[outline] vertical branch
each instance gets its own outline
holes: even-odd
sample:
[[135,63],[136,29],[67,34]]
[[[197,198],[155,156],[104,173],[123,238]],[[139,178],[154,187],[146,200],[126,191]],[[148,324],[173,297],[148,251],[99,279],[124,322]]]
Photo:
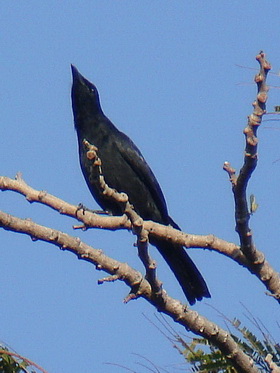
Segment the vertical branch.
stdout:
[[267,74],[271,67],[269,63],[266,61],[264,52],[260,52],[256,57],[256,58],[260,65],[260,72],[255,76],[255,80],[258,90],[256,99],[253,103],[254,111],[248,118],[247,126],[244,130],[246,141],[244,164],[241,169],[235,185],[233,185],[233,189],[235,201],[235,208],[236,230],[240,238],[241,249],[249,260],[254,262],[256,259],[256,249],[253,243],[251,231],[249,227],[250,214],[248,208],[246,193],[247,185],[250,178],[257,165],[258,157],[257,150],[258,144],[257,131],[259,126],[266,111],[266,106],[268,87],[266,83]]
[[247,259],[249,263],[249,270],[253,273],[264,283],[266,287],[280,304],[280,287],[279,276],[267,262],[263,253],[256,249],[254,244],[251,230],[249,226],[250,214],[247,203],[246,192],[248,182],[257,165],[258,156],[257,155],[257,144],[258,146],[257,130],[262,121],[262,117],[266,111],[266,106],[268,87],[266,83],[267,74],[271,68],[270,64],[266,61],[264,52],[260,52],[256,57],[260,65],[260,72],[254,77],[257,84],[257,95],[256,99],[253,103],[253,113],[248,118],[248,122],[244,132],[246,141],[244,163],[237,177],[234,167],[233,169],[228,161],[224,163],[224,170],[228,173],[232,186],[232,190],[234,195],[235,205],[235,210],[236,230],[239,236],[240,242],[240,248]]
[[235,210],[236,230],[239,236],[241,248],[242,251],[250,262],[256,263],[260,260],[253,242],[251,231],[249,227],[250,214],[247,203],[246,192],[248,182],[257,165],[258,156],[257,151],[258,140],[257,135],[257,130],[262,121],[262,117],[266,111],[266,106],[268,87],[266,84],[266,79],[268,72],[271,68],[270,64],[266,61],[264,52],[260,52],[256,57],[256,58],[260,65],[260,71],[255,77],[255,81],[257,84],[257,96],[253,104],[254,109],[252,114],[248,116],[248,122],[244,132],[246,140],[244,163],[237,178],[234,169],[230,166],[229,162],[225,162],[224,168],[229,174],[235,201]]
[[[107,198],[113,200],[122,207],[121,208],[131,222],[133,229],[133,233],[137,235],[137,240],[138,254],[146,270],[146,278],[150,284],[153,291],[158,297],[162,297],[162,283],[157,279],[156,272],[156,263],[150,256],[148,250],[148,231],[143,228],[143,220],[135,211],[133,207],[128,200],[128,196],[124,193],[120,193],[109,187],[104,178],[102,171],[102,160],[97,156],[98,148],[91,144],[84,138],[83,144],[86,150],[86,157],[89,162],[89,166],[91,169],[91,175],[93,175],[103,195]],[[131,299],[136,297],[132,290],[131,292],[125,301],[127,302]],[[116,277],[103,279],[102,281],[108,281],[115,280]]]

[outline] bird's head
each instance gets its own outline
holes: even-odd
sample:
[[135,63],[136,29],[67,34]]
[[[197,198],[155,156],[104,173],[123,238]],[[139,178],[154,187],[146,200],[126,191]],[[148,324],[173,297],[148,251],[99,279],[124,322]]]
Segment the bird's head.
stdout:
[[71,65],[73,80],[71,95],[72,99],[72,104],[74,116],[76,118],[81,115],[86,113],[92,116],[103,112],[100,105],[99,95],[97,89],[94,84],[93,84],[83,77],[75,66]]

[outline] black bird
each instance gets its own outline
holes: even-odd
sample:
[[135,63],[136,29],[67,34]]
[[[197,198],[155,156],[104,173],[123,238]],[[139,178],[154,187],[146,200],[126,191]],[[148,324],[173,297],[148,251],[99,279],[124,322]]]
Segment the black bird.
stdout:
[[[81,75],[72,64],[73,83],[71,95],[74,120],[78,138],[80,163],[83,174],[90,190],[97,203],[105,210],[115,215],[123,215],[119,205],[105,198],[94,183],[83,143],[84,139],[98,148],[98,155],[102,162],[102,170],[106,183],[119,192],[125,192],[137,213],[145,220],[150,220],[179,229],[178,225],[169,217],[165,200],[160,187],[153,173],[139,150],[128,136],[118,130],[104,114],[101,107],[98,92],[95,86]],[[204,297],[211,297],[207,286],[201,274],[182,246],[173,244],[162,239],[150,237],[150,242],[157,248],[168,264],[181,286],[190,304],[194,304],[196,300],[200,300]]]

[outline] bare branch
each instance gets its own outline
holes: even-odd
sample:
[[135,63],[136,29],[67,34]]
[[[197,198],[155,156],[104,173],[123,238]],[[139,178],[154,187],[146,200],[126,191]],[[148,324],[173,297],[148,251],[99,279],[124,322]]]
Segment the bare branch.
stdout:
[[71,236],[63,232],[40,225],[33,222],[29,219],[21,219],[0,211],[0,226],[7,230],[25,234],[30,236],[32,240],[41,240],[58,246],[60,249],[70,251],[76,254],[79,259],[85,260],[94,264],[98,270],[103,270],[113,276],[117,276],[117,278],[123,281],[133,289],[138,289],[135,293],[141,293],[147,286],[150,287],[147,281],[145,281],[140,273],[130,268],[126,263],[122,263],[108,257],[100,250],[94,249],[90,246],[82,242],[79,238]]
[[131,289],[131,295],[128,300],[140,297],[144,298],[160,311],[169,316],[176,322],[180,324],[186,329],[209,340],[214,344],[228,357],[239,372],[254,373],[258,372],[251,359],[241,351],[228,332],[222,329],[218,326],[184,305],[179,301],[168,296],[166,292],[162,291],[161,297],[154,293],[148,281],[144,279],[140,273],[129,266],[125,263],[122,263],[107,256],[100,250],[94,249],[80,240],[62,232],[39,225],[29,220],[23,220],[0,211],[0,226],[7,230],[27,234],[34,240],[40,240],[48,242],[64,250],[70,251],[76,255],[80,259],[93,263],[98,270],[103,270],[113,276],[114,280],[118,279],[125,282]]
[[[278,302],[280,297],[280,280],[279,275],[266,260],[260,266],[251,264],[238,245],[224,240],[213,235],[198,235],[185,233],[175,229],[170,226],[166,226],[150,221],[143,221],[143,227],[146,232],[157,237],[165,238],[175,243],[180,244],[188,248],[201,248],[215,251],[226,256],[247,269],[261,280],[271,294]],[[15,180],[2,176],[0,179],[0,190],[10,190],[24,195],[29,202],[36,202],[48,206],[62,214],[69,216],[84,223],[79,227],[83,229],[91,228],[95,228],[113,230],[119,230],[121,229],[132,230],[132,225],[127,215],[119,216],[112,216],[98,215],[89,211],[84,211],[44,191],[39,191],[32,188],[23,180],[21,175],[18,174]]]
[[267,74],[270,69],[270,64],[265,59],[265,54],[261,51],[256,58],[260,65],[260,71],[255,77],[255,81],[257,84],[258,90],[256,99],[253,103],[254,111],[248,118],[247,126],[244,130],[246,141],[244,164],[240,171],[239,175],[233,188],[235,202],[236,230],[240,237],[241,249],[250,261],[258,263],[263,260],[258,254],[253,243],[251,231],[249,225],[250,213],[248,209],[246,194],[247,185],[250,178],[257,165],[257,147],[258,143],[257,134],[257,129],[261,123],[262,117],[265,112],[268,88],[266,84],[266,80]]
[[156,263],[150,256],[148,250],[148,232],[143,225],[143,219],[135,212],[133,205],[129,203],[128,197],[124,192],[120,193],[107,184],[104,178],[102,170],[102,161],[98,156],[98,148],[84,139],[83,144],[85,148],[87,158],[89,162],[90,172],[98,182],[98,184],[103,196],[119,204],[122,210],[127,216],[131,222],[132,226],[132,230],[135,235],[137,235],[137,240],[138,254],[146,270],[146,278],[149,282],[152,288],[153,292],[159,296],[161,296],[162,284],[156,277]]
[[280,286],[279,275],[267,262],[263,253],[256,249],[253,241],[252,232],[249,226],[249,222],[251,215],[248,206],[246,194],[247,185],[251,176],[257,165],[258,156],[257,151],[258,140],[257,137],[257,129],[261,123],[262,117],[265,113],[268,88],[266,84],[266,78],[268,73],[271,68],[270,63],[266,61],[264,52],[260,52],[256,57],[260,65],[260,71],[255,77],[255,81],[258,87],[256,100],[252,103],[254,108],[253,112],[248,118],[248,122],[244,131],[246,142],[244,163],[237,178],[235,169],[231,166],[229,162],[224,162],[224,170],[228,173],[232,186],[235,202],[235,210],[236,230],[239,236],[240,242],[240,248],[248,261],[247,265],[250,271],[256,275],[264,284],[271,294],[280,303]]

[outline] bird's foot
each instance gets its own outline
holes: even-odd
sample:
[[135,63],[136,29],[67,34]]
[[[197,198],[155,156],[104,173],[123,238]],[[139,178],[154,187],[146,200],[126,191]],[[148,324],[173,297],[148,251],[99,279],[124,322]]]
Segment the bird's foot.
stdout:
[[109,215],[109,212],[108,211],[100,210],[95,210],[87,208],[86,206],[81,203],[79,203],[77,207],[76,213],[76,215],[78,211],[82,210],[83,214],[84,214],[85,211],[87,211],[97,214]]

